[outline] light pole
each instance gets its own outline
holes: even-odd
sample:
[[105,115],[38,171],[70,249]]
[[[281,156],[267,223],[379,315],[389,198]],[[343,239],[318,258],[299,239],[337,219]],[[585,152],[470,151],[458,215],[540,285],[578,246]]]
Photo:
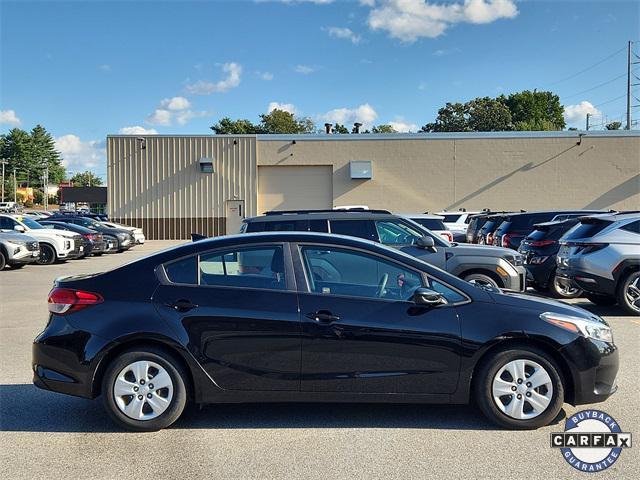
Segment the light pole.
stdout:
[[0,164],[2,164],[2,179],[1,194],[2,202],[4,202],[5,198],[5,167],[8,163],[7,159],[2,158],[4,159],[0,159]]

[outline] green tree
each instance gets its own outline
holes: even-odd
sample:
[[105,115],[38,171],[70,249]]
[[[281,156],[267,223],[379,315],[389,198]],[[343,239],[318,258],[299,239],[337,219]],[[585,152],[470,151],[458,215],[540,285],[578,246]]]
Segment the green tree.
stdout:
[[74,186],[102,186],[102,179],[91,171],[86,171],[81,173],[76,173],[70,180]]
[[387,124],[380,124],[382,125],[373,126],[371,130],[371,133],[378,134],[382,134],[397,133],[397,132],[391,125]]
[[233,120],[228,117],[224,117],[214,125],[210,127],[216,134],[253,134],[262,133],[257,125],[254,124],[250,121],[245,119]]
[[605,128],[608,130],[617,130],[621,129],[622,125],[622,123],[618,121],[614,121],[607,124],[606,124]]
[[466,103],[465,108],[468,119],[468,126],[473,131],[485,132],[492,131],[505,131],[513,129],[511,113],[504,103],[497,99],[493,99],[489,97],[477,98]]
[[542,130],[561,130],[565,128],[565,121],[563,116],[564,108],[560,102],[559,96],[547,91],[526,91],[511,94],[507,97],[501,96],[497,99],[504,103],[510,111],[515,130],[539,131]]
[[336,134],[350,134],[349,129],[342,124],[336,123],[332,130],[333,133]]
[[308,118],[296,118],[292,113],[279,109],[275,109],[268,113],[260,115],[261,122],[259,126],[262,133],[273,134],[306,134],[315,132],[315,126],[312,120]]
[[36,125],[32,130],[30,135],[31,139],[31,153],[33,164],[33,173],[42,175],[44,169],[48,166],[48,177],[50,183],[58,183],[65,178],[65,169],[61,162],[61,155],[55,148],[55,142],[52,136],[45,128],[40,125]]
[[435,122],[424,125],[420,130],[424,132],[464,132],[471,131],[471,128],[469,124],[467,104],[457,103],[447,103],[444,107],[439,109]]

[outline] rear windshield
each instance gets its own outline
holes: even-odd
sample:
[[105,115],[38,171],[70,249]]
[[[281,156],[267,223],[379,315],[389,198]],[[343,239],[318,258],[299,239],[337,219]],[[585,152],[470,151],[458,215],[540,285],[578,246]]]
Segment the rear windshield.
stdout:
[[488,219],[484,225],[483,225],[481,230],[485,232],[493,229],[498,225],[503,222],[503,217],[498,217],[500,218],[492,218]]
[[587,238],[591,237],[597,234],[603,230],[612,223],[611,222],[602,220],[589,220],[588,222],[579,224],[569,231],[564,238],[564,240],[569,240]]
[[447,229],[442,220],[437,219],[417,218],[412,218],[413,221],[417,223],[430,230],[447,230]]
[[444,214],[443,217],[444,217],[443,222],[452,223],[454,223],[458,221],[458,220],[461,216],[461,214]]
[[530,230],[533,225],[549,221],[557,215],[553,213],[544,213],[529,215],[517,215],[507,218],[510,224],[508,228],[515,230],[524,230],[528,229]]

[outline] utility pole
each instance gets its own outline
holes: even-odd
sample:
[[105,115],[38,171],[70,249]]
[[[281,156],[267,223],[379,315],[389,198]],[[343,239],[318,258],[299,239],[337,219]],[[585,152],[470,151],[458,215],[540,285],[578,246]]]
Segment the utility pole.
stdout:
[[586,131],[590,130],[589,129],[589,122],[591,114],[589,113],[587,113],[586,116]]
[[43,180],[44,185],[43,194],[43,205],[46,212],[48,209],[48,167],[46,167],[44,171]]
[[627,98],[626,121],[626,129],[629,130],[631,129],[631,63],[632,65],[631,59],[632,41],[628,40],[628,58],[627,81]]
[[17,203],[17,183],[16,170],[15,167],[13,172],[14,180],[14,203]]
[[7,159],[2,158],[4,159],[0,159],[0,164],[2,164],[2,177],[1,196],[2,200],[0,201],[4,202],[5,198],[5,167],[8,163]]

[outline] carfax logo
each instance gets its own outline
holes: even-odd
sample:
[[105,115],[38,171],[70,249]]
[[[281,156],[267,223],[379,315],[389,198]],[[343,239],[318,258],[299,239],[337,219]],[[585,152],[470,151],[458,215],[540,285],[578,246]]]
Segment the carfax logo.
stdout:
[[585,410],[575,414],[565,421],[565,432],[551,433],[551,447],[560,449],[565,460],[575,469],[585,472],[597,472],[605,470],[615,463],[620,456],[622,449],[631,447],[632,441],[631,433],[624,433],[616,421],[607,413],[597,410]]

